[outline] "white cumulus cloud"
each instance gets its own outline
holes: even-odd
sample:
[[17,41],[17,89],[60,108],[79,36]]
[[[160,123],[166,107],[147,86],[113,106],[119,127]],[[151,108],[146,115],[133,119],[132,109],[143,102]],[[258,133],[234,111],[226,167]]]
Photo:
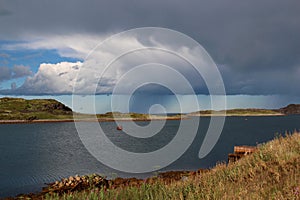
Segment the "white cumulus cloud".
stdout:
[[77,73],[82,63],[80,62],[70,63],[72,62],[60,62],[62,63],[52,64],[42,63],[39,68],[38,72],[31,77],[28,77],[25,82],[18,90],[25,93],[32,94],[57,94],[72,93],[73,87],[74,81],[75,83]]

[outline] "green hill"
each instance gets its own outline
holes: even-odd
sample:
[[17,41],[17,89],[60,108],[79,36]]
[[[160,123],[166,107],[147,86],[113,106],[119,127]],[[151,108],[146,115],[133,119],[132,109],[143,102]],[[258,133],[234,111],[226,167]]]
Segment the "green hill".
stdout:
[[51,99],[41,99],[27,100],[20,98],[10,98],[4,97],[6,98],[0,98],[0,120],[26,120],[49,119],[72,119],[73,117],[72,110],[68,107],[61,103],[55,100]]

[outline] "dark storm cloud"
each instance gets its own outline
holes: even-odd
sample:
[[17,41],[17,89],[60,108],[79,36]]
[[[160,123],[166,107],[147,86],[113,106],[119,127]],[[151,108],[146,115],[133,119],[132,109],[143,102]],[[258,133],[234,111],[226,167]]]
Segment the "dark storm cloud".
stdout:
[[[0,23],[1,29],[0,36],[1,40],[25,40],[28,36],[37,37],[43,35],[83,33],[109,34],[132,28],[147,26],[157,26],[170,28],[184,33],[199,41],[218,64],[226,66],[221,72],[225,80],[225,85],[229,94],[277,94],[300,91],[300,86],[298,86],[300,62],[300,1],[296,0],[275,1],[269,0],[235,1],[231,0],[217,1],[213,0],[202,1],[194,0],[188,1],[172,0],[162,1],[158,0],[146,1],[98,1],[94,0],[88,1],[71,0],[63,1],[58,0],[46,1],[29,0],[25,3],[20,0],[13,1],[7,0],[1,4],[5,9],[0,10]],[[290,77],[287,81],[285,77]]]
[[2,16],[6,16],[11,14],[12,13],[8,10],[1,8],[0,9],[0,18]]
[[30,71],[30,67],[21,65],[15,65],[12,70],[12,78],[18,78],[28,76],[32,74],[31,69]]
[[11,79],[11,72],[10,68],[6,67],[0,67],[0,82],[2,82],[2,81]]
[[26,66],[20,65],[16,65],[12,68],[11,68],[4,66],[0,67],[0,84],[3,81],[9,80],[17,78],[19,78],[31,75],[32,73],[30,69],[31,68]]

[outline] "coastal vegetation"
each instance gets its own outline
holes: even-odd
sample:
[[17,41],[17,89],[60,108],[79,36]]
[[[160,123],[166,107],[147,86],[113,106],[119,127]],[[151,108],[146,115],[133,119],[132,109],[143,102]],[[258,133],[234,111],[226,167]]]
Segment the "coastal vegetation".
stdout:
[[136,118],[140,119],[144,119],[145,120],[150,119],[150,116],[148,114],[134,113],[129,113],[113,112],[108,112],[104,114],[97,114],[97,118],[99,119],[104,118],[111,118],[111,119],[115,118],[119,119],[123,118],[124,120],[124,118],[129,119],[129,118],[138,119]]
[[[206,171],[199,171],[191,173],[184,172],[179,173],[175,176],[170,173],[168,177],[159,175],[143,181],[130,181],[130,179],[123,179],[122,184],[115,184],[119,178],[98,186],[92,185],[87,189],[79,191],[75,190],[62,193],[52,192],[35,196],[22,196],[33,198],[43,198],[51,200],[56,199],[132,199],[300,199],[300,133],[294,133],[292,134],[286,134],[285,137],[279,136],[273,140],[264,144],[260,144],[255,152],[242,158],[236,162],[227,164],[223,163],[218,164],[213,168]],[[90,176],[92,179],[96,176]]]

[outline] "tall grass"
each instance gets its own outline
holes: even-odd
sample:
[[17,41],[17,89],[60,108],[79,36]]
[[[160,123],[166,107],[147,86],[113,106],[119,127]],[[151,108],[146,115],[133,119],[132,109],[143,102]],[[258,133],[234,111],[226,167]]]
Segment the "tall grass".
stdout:
[[144,184],[139,187],[134,186],[130,187],[119,188],[108,190],[93,188],[88,191],[80,192],[75,192],[59,196],[55,194],[45,196],[46,199],[61,199],[65,200],[74,199],[105,199],[109,200],[114,199],[160,199],[252,199],[300,199],[300,133],[295,133],[284,137],[279,137],[259,147],[258,151],[234,163],[228,165],[224,164],[219,164],[208,172],[199,175],[191,176],[189,178],[169,184],[164,184],[163,180],[159,180],[152,184]]

